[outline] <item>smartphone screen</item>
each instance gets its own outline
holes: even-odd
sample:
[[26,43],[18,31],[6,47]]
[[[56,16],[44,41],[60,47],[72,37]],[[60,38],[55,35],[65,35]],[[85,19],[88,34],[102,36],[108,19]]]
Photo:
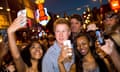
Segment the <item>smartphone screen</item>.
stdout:
[[104,38],[100,30],[98,30],[100,29],[96,30],[96,33],[95,31],[97,39],[100,44],[103,45],[105,44]]

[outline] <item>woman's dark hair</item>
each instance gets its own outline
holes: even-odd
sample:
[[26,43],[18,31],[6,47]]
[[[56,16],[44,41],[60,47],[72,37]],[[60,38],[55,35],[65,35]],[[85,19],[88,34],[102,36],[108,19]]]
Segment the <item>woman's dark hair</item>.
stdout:
[[[29,60],[31,60],[30,47],[31,47],[33,43],[39,43],[43,51],[44,54],[44,51],[42,45],[37,41],[32,41],[31,44],[30,42],[28,46],[25,47],[27,48],[25,48],[21,51],[21,55],[23,60],[28,67],[31,67],[32,65],[31,61]],[[41,67],[42,63],[41,65],[42,60],[42,56],[39,60],[38,66],[38,70],[41,71],[42,71]]]
[[94,42],[93,43],[92,39],[89,34],[85,33],[87,34],[83,33],[82,33],[78,34],[78,35],[75,39],[74,47],[75,57],[76,71],[77,72],[83,72],[83,66],[82,68],[83,58],[84,56],[80,54],[80,53],[77,49],[77,39],[82,36],[84,36],[89,40],[87,41],[91,42],[90,46],[90,50],[96,62],[97,63],[100,70],[100,72],[108,72],[108,71],[107,67],[105,63],[99,56],[96,52]]

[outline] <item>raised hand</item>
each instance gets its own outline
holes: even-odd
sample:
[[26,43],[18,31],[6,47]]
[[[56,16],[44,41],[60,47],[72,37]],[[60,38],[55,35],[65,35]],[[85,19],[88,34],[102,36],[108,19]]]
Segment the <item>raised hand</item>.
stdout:
[[21,15],[17,17],[12,23],[8,29],[9,32],[14,32],[22,28],[23,28],[27,27],[25,26],[27,23],[27,18],[24,16]]
[[59,54],[58,62],[62,62],[69,61],[69,53],[72,53],[72,48],[68,48],[68,46],[63,46],[61,49],[60,56]]
[[102,49],[106,54],[110,55],[111,54],[114,47],[114,42],[113,44],[112,40],[108,39],[106,40],[105,41],[105,45],[100,45],[98,41],[97,44],[99,45],[97,45],[100,49],[101,47],[101,51]]

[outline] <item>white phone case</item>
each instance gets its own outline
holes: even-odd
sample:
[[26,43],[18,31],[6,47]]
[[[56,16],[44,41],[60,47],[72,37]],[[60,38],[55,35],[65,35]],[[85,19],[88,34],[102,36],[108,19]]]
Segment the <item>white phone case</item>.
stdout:
[[[26,17],[27,16],[26,13],[26,9],[23,9],[19,11],[18,10],[17,17],[21,15]],[[25,26],[27,23],[27,17],[26,20],[20,23],[21,26]]]
[[17,17],[21,15],[21,14],[26,17],[26,9],[23,9],[19,11],[18,10]]
[[63,43],[64,45],[70,47],[68,48],[72,48],[71,41],[69,40],[65,40]]
[[[65,46],[68,46],[68,48],[72,48],[72,45],[70,40],[66,40],[63,42]],[[72,53],[69,53],[66,55],[71,56],[72,56]]]

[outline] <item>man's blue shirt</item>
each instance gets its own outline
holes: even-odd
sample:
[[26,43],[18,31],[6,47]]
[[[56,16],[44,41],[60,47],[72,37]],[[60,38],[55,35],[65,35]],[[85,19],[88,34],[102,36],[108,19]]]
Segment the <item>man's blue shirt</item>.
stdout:
[[[58,62],[58,58],[60,54],[61,49],[58,45],[56,41],[55,41],[53,45],[53,46],[50,47],[47,51],[43,59],[42,64],[42,72],[61,72],[59,71]],[[68,62],[64,63],[65,68],[67,72],[69,72],[70,68],[74,61],[73,59],[71,62]]]

